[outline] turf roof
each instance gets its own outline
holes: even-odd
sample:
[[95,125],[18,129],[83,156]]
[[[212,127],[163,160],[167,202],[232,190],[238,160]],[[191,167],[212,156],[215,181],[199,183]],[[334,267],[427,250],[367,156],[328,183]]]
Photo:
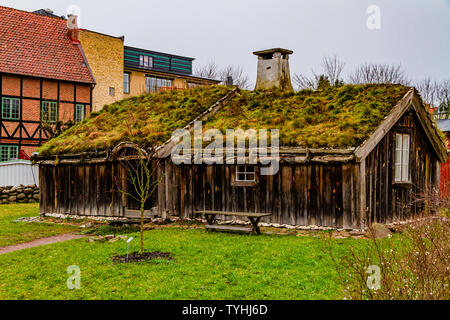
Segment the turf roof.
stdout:
[[[276,89],[265,91],[241,91],[216,114],[203,125],[204,129],[215,128],[224,131],[230,128],[276,129],[280,129],[280,144],[284,146],[299,146],[315,148],[344,148],[358,146],[374,132],[395,105],[403,98],[410,88],[399,85],[378,85],[347,85],[340,87],[333,87],[323,90],[304,90],[297,92],[284,92]],[[122,141],[135,141],[140,139],[149,145],[159,144],[168,140],[175,129],[182,128],[231,90],[225,86],[212,86],[179,91],[171,91],[145,95],[120,101],[104,107],[99,113],[92,114],[89,118],[40,147],[38,151],[43,156],[59,154],[74,154],[87,151],[102,150],[113,147]],[[128,132],[130,127],[132,132],[131,137]]]
[[91,114],[89,118],[69,129],[56,138],[49,141],[37,150],[41,156],[68,154],[76,154],[91,151],[100,151],[114,147],[119,143],[125,141],[131,141],[150,146],[163,143],[170,138],[174,130],[184,127],[232,89],[224,86],[210,86],[208,87],[200,87],[187,90],[175,90],[143,95],[119,101],[106,106],[100,111]]
[[372,85],[347,85],[340,87],[330,87],[324,90],[304,90],[297,92],[283,92],[278,90],[249,92],[244,90],[204,125],[204,129],[213,128],[224,129],[228,128],[257,129],[280,129],[280,145],[287,146],[299,146],[313,148],[345,148],[358,146],[373,133],[393,108],[404,96],[410,88],[400,85],[374,84]]

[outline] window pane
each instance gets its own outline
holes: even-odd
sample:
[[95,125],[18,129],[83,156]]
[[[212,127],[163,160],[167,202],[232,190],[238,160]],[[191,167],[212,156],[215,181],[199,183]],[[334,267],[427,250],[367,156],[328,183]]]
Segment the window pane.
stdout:
[[408,168],[409,169],[408,165],[402,165],[402,176],[401,180],[405,182],[408,181],[409,181],[409,172]]
[[402,167],[399,163],[398,165],[395,165],[395,181],[401,181],[401,175]]
[[19,101],[18,99],[13,99],[12,101],[12,105],[11,110],[12,108],[11,117],[13,119],[19,119],[20,115],[19,117],[20,110]]
[[396,149],[402,149],[402,135],[400,134],[396,134]]
[[129,81],[130,75],[128,73],[124,73],[124,93],[129,93]]
[[402,158],[402,164],[405,165],[409,165],[409,151],[405,150],[401,153],[403,153]]
[[5,118],[9,118],[10,110],[10,100],[5,98],[2,101],[2,117]]
[[85,114],[85,106],[83,105],[77,104],[75,110],[75,120],[76,122],[80,122],[84,120]]
[[16,146],[10,146],[10,160],[14,159],[18,159],[18,147]]
[[401,152],[403,151],[399,150],[395,150],[395,164],[401,164]]
[[7,146],[1,146],[0,149],[0,161],[7,161],[8,159],[8,151]]
[[409,145],[410,141],[409,136],[408,134],[404,134],[403,137],[403,150],[408,150],[409,152]]
[[247,174],[246,179],[248,181],[254,181],[255,179],[255,174]]

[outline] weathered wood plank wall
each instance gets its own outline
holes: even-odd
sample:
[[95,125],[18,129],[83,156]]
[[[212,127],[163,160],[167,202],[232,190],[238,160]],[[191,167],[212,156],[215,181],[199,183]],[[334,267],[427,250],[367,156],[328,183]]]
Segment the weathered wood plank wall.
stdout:
[[204,210],[274,213],[272,217],[265,218],[264,221],[274,223],[305,226],[311,225],[343,228],[353,228],[359,225],[359,216],[356,211],[358,198],[357,194],[359,186],[358,180],[359,168],[358,164],[297,164],[281,163],[278,174],[271,176],[258,175],[258,182],[252,186],[242,186],[234,184],[236,165],[181,165],[177,166],[168,161],[165,164],[166,179],[159,189],[160,210],[160,214],[179,215],[184,218],[193,216],[193,211]]
[[[427,141],[426,135],[419,123],[417,117],[412,113],[404,115],[393,128],[380,142],[365,160],[366,170],[366,211],[368,222],[372,223],[374,222],[389,223],[396,221],[400,221],[409,219],[419,215],[423,212],[424,206],[419,200],[421,193],[432,187],[438,187],[438,182],[436,179],[436,168],[439,163],[436,155]],[[409,133],[411,137],[410,167],[411,183],[394,183],[395,163],[395,137],[396,133]]]
[[127,190],[124,182],[126,183],[124,168],[118,163],[110,162],[95,164],[71,165],[61,164],[57,166],[45,165],[40,165],[40,183],[44,184],[41,189],[40,208],[40,213],[49,213],[68,214],[84,216],[100,216],[123,217],[125,212],[126,203],[124,198],[119,190]]

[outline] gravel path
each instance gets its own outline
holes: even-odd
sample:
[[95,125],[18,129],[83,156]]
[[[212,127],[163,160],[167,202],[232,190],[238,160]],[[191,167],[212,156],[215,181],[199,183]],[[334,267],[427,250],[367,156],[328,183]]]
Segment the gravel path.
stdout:
[[66,234],[50,237],[38,239],[30,242],[3,247],[0,247],[0,255],[20,250],[36,247],[56,243],[61,242],[78,239],[88,237],[85,235],[78,235],[72,233]]

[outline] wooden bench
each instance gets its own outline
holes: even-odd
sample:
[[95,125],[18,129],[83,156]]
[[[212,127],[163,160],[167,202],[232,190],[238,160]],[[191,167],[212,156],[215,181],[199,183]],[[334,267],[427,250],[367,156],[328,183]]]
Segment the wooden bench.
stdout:
[[[204,215],[208,223],[205,228],[208,230],[235,231],[248,232],[248,233],[261,235],[261,232],[258,225],[260,221],[263,217],[271,216],[271,213],[249,213],[237,212],[217,211],[213,211],[206,210],[202,211],[195,211],[194,214],[199,215]],[[252,227],[240,227],[232,226],[216,225],[215,223],[217,215],[230,216],[242,217],[246,217],[250,220]]]

